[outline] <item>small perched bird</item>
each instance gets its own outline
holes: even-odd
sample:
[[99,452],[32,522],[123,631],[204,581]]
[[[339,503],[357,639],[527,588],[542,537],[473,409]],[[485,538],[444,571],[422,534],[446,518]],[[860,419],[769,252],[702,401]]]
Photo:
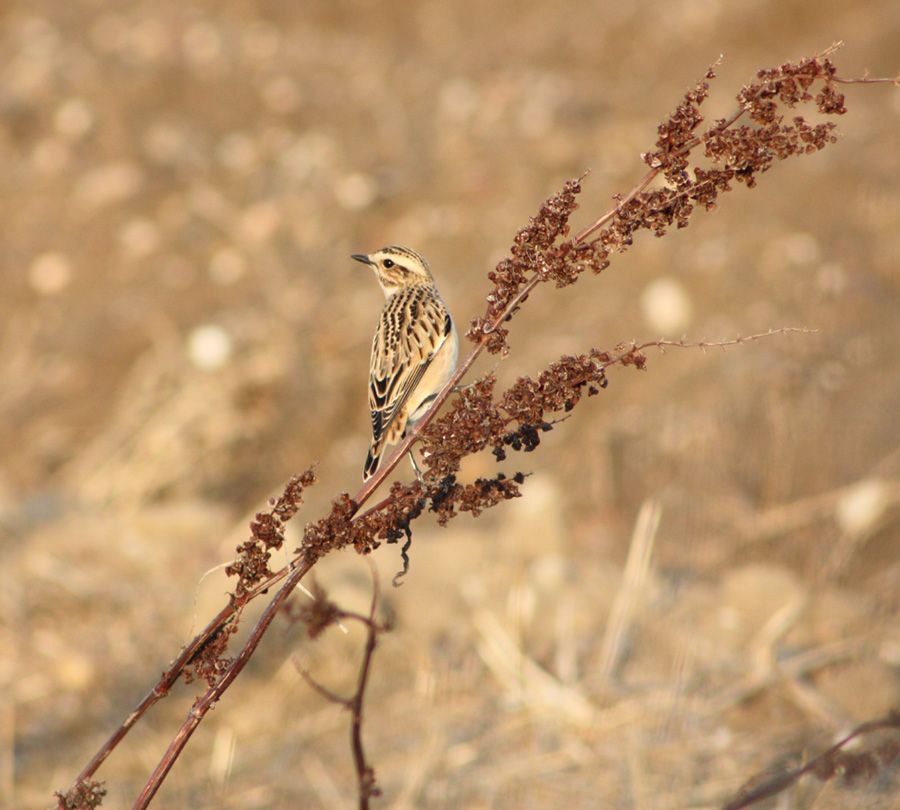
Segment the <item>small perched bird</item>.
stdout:
[[367,480],[376,472],[387,445],[394,445],[404,437],[407,429],[426,414],[437,394],[454,373],[458,358],[459,339],[452,318],[436,287],[428,265],[424,258],[411,249],[396,245],[383,248],[371,254],[354,254],[352,258],[371,267],[387,299],[374,336],[371,354],[368,398],[371,412],[373,437],[364,467],[363,480]]

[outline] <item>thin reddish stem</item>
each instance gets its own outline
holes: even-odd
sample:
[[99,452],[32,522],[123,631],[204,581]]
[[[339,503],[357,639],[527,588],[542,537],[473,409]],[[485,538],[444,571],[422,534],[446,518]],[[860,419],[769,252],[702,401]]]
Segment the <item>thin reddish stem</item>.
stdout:
[[193,733],[205,715],[244,668],[282,605],[315,563],[305,560],[293,568],[282,586],[267,606],[238,655],[216,683],[208,689],[193,705],[186,719],[176,734],[133,805],[134,810],[141,810],[147,807]]
[[[609,221],[626,205],[646,188],[661,171],[661,168],[651,168],[642,178],[634,188],[611,209],[589,226],[581,231],[575,238],[575,244],[580,244]],[[737,112],[717,126],[700,136],[695,137],[686,142],[680,149],[674,152],[672,156],[679,156],[689,152],[708,139],[712,134],[724,131],[730,127],[746,112],[742,109]]]
[[[242,607],[283,579],[287,578],[257,624],[243,649],[215,685],[209,688],[197,702],[143,791],[135,807],[146,807],[201,719],[240,672],[273,619],[278,608],[315,563],[305,560],[302,552],[289,565],[272,574],[249,591],[231,600],[181,652],[151,691],[140,702],[88,763],[79,775],[78,782],[91,778],[110,753],[149,708],[166,695],[187,666]],[[438,395],[432,408],[355,496],[353,515],[358,519],[360,509],[387,478],[477,359],[488,343],[488,336],[511,316],[543,278],[535,274],[517,293],[501,314],[484,327],[482,336]],[[583,243],[601,228],[647,187],[660,172],[662,168],[651,168],[631,191],[606,213],[575,236],[575,244]],[[689,152],[712,135],[733,125],[744,113],[743,109],[709,131],[686,142],[676,155]],[[846,79],[834,75],[826,80],[848,84],[900,84],[900,79],[872,78]],[[653,345],[661,346],[660,342],[653,342],[640,346],[632,346],[631,353]],[[385,506],[390,500],[385,499],[363,514]],[[818,56],[830,54],[835,45]]]
[[830,80],[838,83],[849,84],[891,84],[900,87],[900,76],[892,78],[874,78],[866,76],[862,77],[850,79],[834,76]]

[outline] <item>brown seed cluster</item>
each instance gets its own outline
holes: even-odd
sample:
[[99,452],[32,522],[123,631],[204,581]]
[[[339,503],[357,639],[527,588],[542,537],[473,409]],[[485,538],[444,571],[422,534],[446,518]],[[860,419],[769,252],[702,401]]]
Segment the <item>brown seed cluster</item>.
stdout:
[[[813,57],[794,63],[787,62],[776,68],[759,70],[757,74],[759,81],[744,87],[737,96],[742,108],[748,110],[754,120],[761,124],[772,123],[778,119],[778,102],[790,108],[814,100],[810,90],[817,81],[822,81],[825,89],[814,98],[821,112],[843,114],[846,110],[843,104],[843,96],[834,92],[834,80],[836,69],[832,62],[824,57]],[[835,108],[838,96],[840,100]]]
[[812,772],[821,782],[839,776],[846,785],[856,787],[863,783],[871,781],[880,774],[884,774],[900,760],[900,742],[895,738],[886,740],[870,750],[862,751],[842,751],[817,763]]
[[85,780],[79,782],[65,793],[56,790],[55,796],[59,799],[59,806],[68,810],[94,810],[100,806],[108,791],[103,787],[103,783],[95,780]]
[[187,684],[197,680],[205,680],[209,686],[215,685],[234,660],[230,656],[226,655],[231,635],[237,632],[239,621],[237,617],[231,621],[219,628],[194,655],[182,671],[182,677]]
[[[782,111],[813,100],[822,114],[844,114],[843,96],[834,90],[834,66],[826,58],[813,58],[758,72],[758,81],[743,88],[737,96],[739,111],[731,118],[717,120],[708,130],[697,132],[704,119],[700,109],[709,94],[709,81],[716,76],[712,67],[702,81],[689,91],[667,121],[659,126],[656,149],[643,156],[646,163],[666,180],[666,187],[640,192],[618,208],[611,221],[592,241],[601,245],[609,253],[623,251],[632,244],[634,232],[644,229],[662,237],[671,226],[685,227],[697,205],[708,211],[714,209],[720,194],[732,190],[732,180],[744,183],[749,188],[755,186],[757,175],[767,171],[775,161],[795,155],[812,153],[835,141],[833,123],[810,124],[801,116],[795,116],[786,124]],[[691,153],[701,145],[708,165],[692,165]],[[824,85],[815,98],[809,91],[817,81]],[[736,122],[745,115],[753,123],[737,126]]]
[[596,351],[587,355],[565,356],[553,363],[535,379],[521,376],[496,402],[493,393],[496,379],[490,374],[464,391],[445,414],[431,422],[423,432],[423,454],[428,472],[425,479],[450,477],[458,471],[461,459],[490,446],[499,461],[505,458],[505,449],[532,451],[539,445],[541,433],[552,429],[551,415],[569,412],[585,394],[592,395],[607,386],[602,356]]
[[432,495],[430,511],[436,514],[439,525],[444,526],[459,513],[467,512],[476,517],[489,508],[509,499],[520,497],[521,493],[519,487],[524,482],[525,474],[517,473],[509,479],[502,471],[492,478],[480,478],[472,483],[464,485],[457,483],[455,475],[449,475],[440,481],[436,491]]
[[379,547],[382,541],[395,542],[407,531],[410,522],[421,513],[426,501],[426,493],[419,482],[407,485],[395,482],[391,489],[390,498],[378,507],[353,519],[358,507],[346,492],[333,504],[331,512],[324,518],[306,526],[301,551],[307,559],[313,561],[336,549],[351,545],[361,554],[368,553]]
[[534,380],[528,377],[522,377],[503,395],[500,405],[503,412],[520,425],[539,425],[548,413],[570,412],[586,392],[590,397],[607,385],[603,361],[599,352],[593,350],[587,355],[565,356],[554,362]]
[[297,619],[305,624],[310,638],[316,639],[326,629],[340,620],[343,615],[341,609],[328,596],[326,591],[317,581],[313,581],[311,588],[312,599],[305,599],[297,609],[291,609],[290,606],[285,606],[284,612],[293,619]]
[[[486,315],[474,320],[467,336],[493,353],[508,353],[507,330],[502,324],[512,316],[535,284],[552,280],[558,288],[573,283],[586,268],[598,274],[608,266],[612,254],[627,251],[640,229],[662,237],[671,227],[686,228],[695,209],[713,210],[721,193],[732,190],[733,180],[754,188],[758,176],[768,170],[776,160],[817,151],[836,140],[831,122],[812,124],[797,114],[786,122],[783,111],[813,101],[821,114],[838,115],[845,113],[844,97],[835,88],[835,68],[827,58],[817,57],[758,72],[757,81],[742,88],[737,97],[739,109],[731,118],[718,120],[705,131],[699,131],[704,119],[700,108],[711,92],[709,81],[716,77],[714,66],[687,92],[671,116],[658,127],[655,149],[642,156],[651,169],[647,182],[659,174],[666,180],[665,186],[614,198],[618,205],[602,227],[581,238],[568,239],[569,219],[577,207],[576,198],[581,189],[581,179],[568,181],[561,192],[548,199],[536,217],[517,233],[509,255],[488,276],[495,285],[487,297]],[[692,161],[692,153],[702,145],[705,166]],[[812,92],[818,82],[821,86],[815,96]],[[745,117],[751,122],[736,125]]]
[[281,496],[270,500],[271,509],[267,512],[257,513],[250,525],[251,537],[237,548],[237,557],[226,569],[226,575],[239,577],[235,593],[238,598],[272,573],[268,566],[272,550],[280,549],[284,542],[284,525],[296,514],[303,502],[302,492],[317,481],[314,471],[310,468],[303,473],[292,477],[288,482]]
[[445,525],[459,513],[466,512],[476,516],[486,509],[520,495],[519,486],[524,480],[524,475],[518,473],[509,479],[502,471],[492,478],[480,479],[468,484],[459,484],[454,473],[437,479],[427,474],[424,482],[416,482],[409,484],[394,483],[389,498],[368,512],[353,518],[353,501],[345,494],[333,505],[331,513],[321,520],[307,526],[300,551],[309,559],[315,560],[331,551],[351,545],[360,553],[367,554],[380,547],[382,542],[395,543],[404,538],[411,541],[411,523],[427,511],[435,514],[440,525]]
[[568,220],[577,207],[576,196],[581,190],[580,180],[569,180],[562,191],[552,196],[545,202],[537,215],[531,218],[528,225],[517,232],[508,258],[502,260],[488,276],[495,286],[487,297],[488,306],[484,317],[474,319],[467,335],[476,344],[487,338],[487,349],[492,353],[505,353],[507,330],[501,326],[503,322],[509,320],[516,309],[514,301],[535,273],[544,281],[555,277],[560,265],[557,241],[568,234]]
[[466,387],[443,415],[433,420],[424,431],[422,452],[428,472],[427,478],[443,479],[456,473],[464,456],[483,450],[492,444],[492,439],[504,433],[509,420],[498,408],[494,401],[495,375],[489,374]]
[[690,185],[690,179],[687,173],[690,151],[697,143],[696,129],[705,120],[699,108],[709,95],[710,87],[708,81],[716,77],[712,66],[696,86],[686,93],[681,102],[667,120],[658,126],[657,133],[656,150],[642,156],[645,162],[652,168],[660,168],[668,182],[677,189],[683,189]]

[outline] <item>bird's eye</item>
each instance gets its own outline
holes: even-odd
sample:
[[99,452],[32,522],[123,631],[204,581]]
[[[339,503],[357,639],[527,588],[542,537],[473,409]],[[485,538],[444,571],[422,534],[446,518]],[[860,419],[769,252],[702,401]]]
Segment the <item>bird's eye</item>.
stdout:
[[393,260],[389,259],[385,259],[383,262],[383,267],[387,269],[388,269],[394,266],[394,264]]

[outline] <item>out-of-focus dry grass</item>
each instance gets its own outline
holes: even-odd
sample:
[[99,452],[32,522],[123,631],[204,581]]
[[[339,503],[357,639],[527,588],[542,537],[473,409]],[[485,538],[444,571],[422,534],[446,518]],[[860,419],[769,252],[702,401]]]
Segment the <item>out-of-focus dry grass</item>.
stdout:
[[[896,8],[892,2],[629,3],[510,3],[50,2],[11,0],[0,11],[0,215],[3,225],[0,289],[0,617],[0,805],[39,808],[69,781],[199,623],[220,606],[229,583],[210,568],[229,559],[252,511],[290,475],[316,460],[321,480],[304,513],[313,518],[339,490],[356,488],[368,438],[363,381],[380,292],[347,254],[401,241],[426,253],[460,322],[481,311],[486,272],[539,201],[568,177],[592,169],[582,204],[596,214],[639,176],[657,124],[720,51],[727,54],[710,113],[730,112],[735,89],[757,69],[847,40],[836,60],[843,75],[897,73]],[[851,87],[841,142],[818,155],[775,167],[755,191],[726,195],[719,212],[659,241],[646,236],[605,274],[564,291],[540,290],[514,325],[512,357],[497,368],[502,379],[536,371],[558,354],[666,332],[713,339],[793,324],[820,330],[716,353],[670,352],[643,374],[624,373],[515,466],[532,471],[523,498],[476,522],[462,517],[443,532],[420,526],[405,587],[385,594],[397,628],[379,646],[368,705],[366,739],[389,808],[715,807],[755,770],[780,764],[785,753],[823,748],[841,731],[898,703],[900,556],[900,381],[897,257],[900,253],[900,98],[893,88]],[[181,758],[155,805],[164,808],[349,807],[354,792],[345,716],[302,683],[297,662],[337,689],[350,684],[361,637],[333,631],[314,644],[289,623],[280,624]],[[112,807],[127,806],[186,711],[195,687],[181,687],[132,734],[103,768]],[[804,784],[793,807],[896,807],[896,782],[856,792]],[[367,603],[367,567],[350,553],[323,566],[320,580],[347,608]],[[634,531],[642,504],[660,519],[656,533]],[[395,548],[382,548],[376,560],[388,576],[399,567]]]

